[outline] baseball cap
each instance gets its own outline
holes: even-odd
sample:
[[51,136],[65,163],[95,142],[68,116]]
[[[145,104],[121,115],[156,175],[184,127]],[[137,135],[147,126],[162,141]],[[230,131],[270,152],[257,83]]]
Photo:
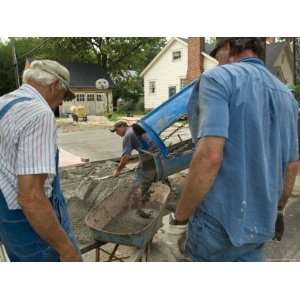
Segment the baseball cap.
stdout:
[[254,41],[261,44],[261,46],[265,38],[253,37],[218,37],[217,40],[215,47],[210,53],[210,57],[211,56],[216,59],[216,55],[218,51],[228,43],[231,45],[234,45],[238,47],[245,47],[249,42]]
[[216,58],[216,56],[217,52],[221,49],[220,48],[224,47],[227,42],[229,42],[230,37],[221,37],[223,38],[218,38],[216,44],[214,48],[210,53],[209,55],[214,58]]
[[47,73],[51,74],[60,80],[66,92],[65,96],[65,100],[71,100],[75,98],[75,94],[74,93],[70,88],[70,74],[69,72],[64,66],[57,62],[52,60],[33,60],[28,67],[28,68],[33,69],[39,69]]
[[110,129],[111,132],[115,132],[117,128],[124,126],[124,127],[128,127],[128,126],[127,122],[123,121],[118,121],[114,124],[113,128]]

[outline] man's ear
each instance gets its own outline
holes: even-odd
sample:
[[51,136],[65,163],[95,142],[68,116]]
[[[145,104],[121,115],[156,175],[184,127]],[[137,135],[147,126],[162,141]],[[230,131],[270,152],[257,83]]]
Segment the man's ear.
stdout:
[[56,80],[50,85],[51,89],[51,94],[54,95],[55,95],[56,92],[59,88],[59,81],[58,79]]
[[55,89],[59,89],[60,87],[60,82],[57,78],[57,80],[55,80],[53,84],[54,84]]

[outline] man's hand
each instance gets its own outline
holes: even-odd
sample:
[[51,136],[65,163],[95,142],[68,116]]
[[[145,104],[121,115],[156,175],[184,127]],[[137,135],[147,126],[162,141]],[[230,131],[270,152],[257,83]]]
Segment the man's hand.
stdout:
[[118,177],[123,169],[126,165],[130,159],[130,155],[125,154],[123,155],[122,156],[120,162],[117,168],[113,173],[114,178],[115,177]]
[[187,225],[188,221],[188,219],[179,221],[176,217],[174,213],[172,212],[170,215],[169,220],[169,224],[172,225],[178,226]]
[[284,210],[278,210],[276,222],[275,227],[275,234],[273,239],[279,241],[281,241],[282,238],[284,233]]
[[117,168],[115,171],[114,169],[113,175],[114,177],[118,177],[120,175],[121,171],[120,172]]
[[63,262],[81,262],[82,260],[80,255],[73,246],[68,248],[60,250],[60,261]]
[[186,241],[187,235],[186,233],[188,220],[182,221],[180,221],[176,220],[175,214],[171,213],[169,216],[169,222],[165,226],[166,235],[166,239],[172,241],[178,247],[178,251],[182,254],[184,254],[185,243]]
[[299,165],[299,161],[293,161],[288,163],[287,168],[285,174],[283,191],[278,204],[278,209],[277,218],[275,226],[275,234],[273,239],[275,239],[279,241],[281,240],[284,232],[284,208],[286,207],[288,200],[291,195],[295,182],[298,171]]
[[18,176],[18,196],[17,200],[30,224],[37,234],[58,252],[62,261],[80,261],[80,256],[76,249],[58,220],[55,212],[49,200],[44,193],[44,183],[47,176],[42,174],[38,175],[26,175]]

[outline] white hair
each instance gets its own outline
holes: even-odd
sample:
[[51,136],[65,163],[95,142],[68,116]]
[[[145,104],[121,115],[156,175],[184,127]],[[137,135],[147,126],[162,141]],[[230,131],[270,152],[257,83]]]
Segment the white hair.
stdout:
[[61,87],[65,87],[65,82],[70,80],[70,75],[68,70],[56,61],[48,60],[36,60],[31,62],[29,66],[24,70],[23,75],[23,83],[27,83],[31,80],[36,82],[42,85],[46,86],[50,85],[58,79],[61,85]]

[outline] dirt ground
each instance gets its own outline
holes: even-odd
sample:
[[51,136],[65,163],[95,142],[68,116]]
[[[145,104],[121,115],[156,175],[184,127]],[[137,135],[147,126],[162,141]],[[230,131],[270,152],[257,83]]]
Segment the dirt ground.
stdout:
[[[76,168],[69,170],[62,170],[62,188],[69,203],[71,215],[73,219],[73,224],[76,230],[80,229],[81,233],[77,234],[82,245],[85,245],[93,241],[93,236],[90,231],[86,226],[83,219],[93,201],[100,201],[114,189],[119,188],[127,182],[112,180],[105,180],[100,184],[93,184],[93,180],[89,177],[97,176],[101,177],[106,175],[111,174],[111,170],[117,163],[109,161],[105,163],[96,163],[88,164],[82,168]],[[295,187],[286,212],[286,225],[284,239],[280,242],[271,241],[265,245],[266,261],[300,261],[300,238],[299,234],[300,202],[300,177],[298,175]],[[163,240],[162,230],[155,236],[152,244],[149,259],[151,261],[174,261],[176,258],[173,253],[172,247],[169,247]],[[184,185],[187,174],[186,170],[169,177],[172,188],[164,214],[166,215],[175,210],[176,204]],[[116,252],[117,257],[125,257],[125,261],[131,259],[128,257],[135,252],[135,249],[127,246],[120,246]],[[86,261],[95,261],[95,251],[91,251],[83,256]],[[111,252],[114,248],[114,244],[107,244],[102,247],[105,251]],[[108,257],[107,253],[101,252],[101,259],[106,260]],[[86,198],[86,203],[81,202]]]
[[[107,161],[105,162],[98,162],[88,163],[83,166],[61,169],[61,185],[67,202],[74,231],[81,248],[83,248],[94,243],[93,232],[85,225],[85,219],[91,208],[98,204],[114,191],[119,191],[124,193],[128,186],[132,183],[133,177],[133,172],[128,175],[117,178],[110,178],[103,180],[98,179],[104,176],[111,175],[112,171],[116,166],[117,162]],[[173,187],[168,199],[168,204],[172,210],[175,206],[176,200],[180,192],[180,187],[186,175],[183,171],[183,173],[169,178]],[[129,257],[136,249],[126,246],[120,246],[116,254],[118,257]],[[94,261],[95,257],[95,251],[91,251],[83,256],[86,261]],[[107,244],[102,247],[105,251],[111,251],[115,245]],[[136,166],[136,163],[129,166],[124,172],[128,172]],[[107,259],[108,255],[102,252],[102,259]],[[170,213],[167,209],[164,214]]]

